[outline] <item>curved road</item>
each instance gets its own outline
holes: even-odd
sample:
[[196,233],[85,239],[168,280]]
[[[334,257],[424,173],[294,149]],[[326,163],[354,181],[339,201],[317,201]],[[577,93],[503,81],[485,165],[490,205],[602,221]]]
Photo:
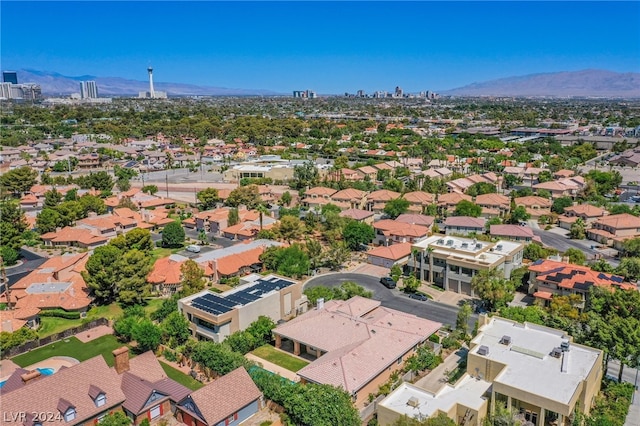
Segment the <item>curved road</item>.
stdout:
[[[379,281],[379,277],[354,273],[332,273],[324,275],[318,276],[311,279],[305,283],[305,287],[323,286],[332,287],[338,286],[347,281],[353,281],[365,288],[373,292],[373,299],[380,301],[383,306],[400,311],[412,314],[416,316],[449,325],[455,326],[457,315],[459,308],[430,300],[424,302],[408,298],[408,296],[398,289],[390,290],[383,286]],[[473,314],[469,322],[471,328],[477,319],[477,315]]]

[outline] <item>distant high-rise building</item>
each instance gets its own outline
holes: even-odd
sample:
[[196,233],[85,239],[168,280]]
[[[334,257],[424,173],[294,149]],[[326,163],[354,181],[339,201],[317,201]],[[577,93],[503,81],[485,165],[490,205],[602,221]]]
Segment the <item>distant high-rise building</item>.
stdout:
[[153,69],[150,65],[148,68],[149,82],[149,90],[150,98],[155,98],[154,86],[153,85]]
[[311,90],[306,90],[304,91],[293,91],[293,97],[296,98],[317,98],[317,93]]
[[357,96],[358,97],[362,97],[360,98],[366,97],[364,90],[359,90],[358,89],[356,97]]
[[403,89],[401,87],[397,86],[396,85],[395,92],[395,97],[403,97]]
[[18,72],[12,71],[3,71],[3,82],[6,83],[18,84],[17,73]]
[[80,84],[80,91],[81,99],[85,99],[98,98],[98,94],[97,85],[95,81],[81,81]]

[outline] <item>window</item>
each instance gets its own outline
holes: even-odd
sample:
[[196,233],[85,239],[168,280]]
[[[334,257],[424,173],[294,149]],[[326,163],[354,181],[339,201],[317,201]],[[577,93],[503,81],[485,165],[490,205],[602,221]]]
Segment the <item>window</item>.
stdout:
[[150,418],[153,419],[154,419],[160,416],[161,414],[160,404],[150,409]]
[[68,422],[69,422],[75,419],[76,417],[76,412],[75,408],[71,407],[69,408],[68,408],[64,414],[65,421]]
[[234,422],[238,419],[238,415],[239,414],[235,413],[234,414],[230,416],[226,419],[225,424],[226,425],[232,424]]
[[106,395],[102,393],[98,395],[94,401],[96,407],[100,407],[105,405],[106,403]]

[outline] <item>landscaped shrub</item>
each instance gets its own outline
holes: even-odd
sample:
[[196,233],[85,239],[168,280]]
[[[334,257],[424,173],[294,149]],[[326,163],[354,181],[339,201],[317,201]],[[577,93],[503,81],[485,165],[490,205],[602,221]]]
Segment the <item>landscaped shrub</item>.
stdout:
[[436,334],[435,333],[431,335],[428,340],[435,343],[440,343],[440,337]]
[[455,349],[459,348],[461,345],[460,343],[455,337],[451,336],[446,336],[442,341],[442,345],[444,349],[454,348]]
[[51,310],[43,310],[39,312],[39,316],[44,317],[55,317],[67,319],[79,319],[82,313],[71,311],[66,311],[62,309],[53,309]]
[[163,351],[163,355],[165,359],[172,362],[176,362],[178,358],[177,357],[177,356],[173,351],[166,349]]

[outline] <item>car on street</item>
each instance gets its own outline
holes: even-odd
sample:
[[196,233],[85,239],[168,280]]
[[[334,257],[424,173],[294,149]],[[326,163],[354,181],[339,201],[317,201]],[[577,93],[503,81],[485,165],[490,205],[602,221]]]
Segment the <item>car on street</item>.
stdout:
[[390,289],[394,289],[396,286],[396,282],[390,277],[383,277],[380,279],[380,283],[381,283],[386,287]]
[[193,253],[199,253],[201,250],[200,246],[196,245],[190,245],[186,247],[186,250]]
[[425,294],[419,293],[409,293],[408,297],[412,299],[413,299],[421,301],[427,301],[428,299],[428,298]]

